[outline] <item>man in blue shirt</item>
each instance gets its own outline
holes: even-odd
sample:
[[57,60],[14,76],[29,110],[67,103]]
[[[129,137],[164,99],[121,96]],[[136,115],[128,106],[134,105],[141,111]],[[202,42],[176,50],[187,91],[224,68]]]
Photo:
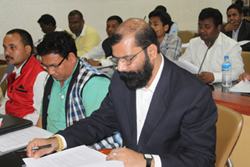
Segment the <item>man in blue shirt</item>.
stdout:
[[[77,51],[74,40],[67,32],[54,32],[53,33],[47,34],[37,48],[38,53],[42,58],[42,66],[47,70],[50,75],[46,78],[45,90],[42,105],[41,114],[38,121],[37,126],[46,129],[51,132],[55,133],[60,130],[63,130],[67,127],[72,125],[77,121],[91,115],[94,110],[98,109],[102,101],[107,94],[110,81],[109,76],[106,75],[97,70],[81,59],[77,58]],[[95,144],[91,147],[98,149],[109,147],[114,148],[121,146],[121,138],[119,132],[114,135],[97,144]]]

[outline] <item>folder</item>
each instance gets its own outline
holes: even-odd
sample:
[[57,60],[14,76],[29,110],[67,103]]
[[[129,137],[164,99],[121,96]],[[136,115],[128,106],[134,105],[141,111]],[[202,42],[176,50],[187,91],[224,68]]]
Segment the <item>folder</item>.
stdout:
[[0,135],[14,131],[22,129],[29,127],[33,125],[32,121],[21,118],[8,114],[4,115],[0,114],[0,118],[3,118],[2,123],[3,123],[1,127],[0,128]]

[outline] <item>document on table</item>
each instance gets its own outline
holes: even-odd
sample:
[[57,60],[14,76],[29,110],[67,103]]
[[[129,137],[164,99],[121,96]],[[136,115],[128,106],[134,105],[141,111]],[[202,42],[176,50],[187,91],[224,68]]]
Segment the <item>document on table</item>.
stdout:
[[245,78],[245,82],[241,81],[237,84],[235,85],[231,88],[230,87],[230,92],[235,92],[246,93],[250,93],[250,81],[246,79]]
[[43,129],[33,126],[24,129],[12,132],[6,134],[0,135],[0,155],[8,152],[11,151],[19,149],[28,145],[29,144],[27,143],[35,138],[47,138],[53,135],[54,134]]
[[182,48],[187,48],[189,45],[189,43],[184,43],[183,45],[182,43]]
[[242,46],[250,42],[249,40],[242,40],[244,41],[240,41],[238,42],[240,46]]
[[50,166],[57,167],[101,167],[99,166],[106,167],[124,167],[124,165],[122,161],[106,161],[106,155],[95,150],[89,148],[85,146],[80,146],[73,148],[69,149],[39,158],[40,159],[28,158],[23,158],[23,160],[27,166],[28,167],[46,167]]
[[173,61],[175,64],[182,68],[187,70],[188,71],[193,74],[197,74],[199,69],[198,67],[189,62],[185,60],[183,61]]

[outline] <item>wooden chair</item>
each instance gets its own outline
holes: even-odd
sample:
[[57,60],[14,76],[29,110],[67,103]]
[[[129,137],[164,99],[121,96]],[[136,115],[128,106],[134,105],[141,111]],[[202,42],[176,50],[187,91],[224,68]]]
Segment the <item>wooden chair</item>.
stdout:
[[217,159],[216,160],[215,167],[224,167],[227,162],[228,167],[232,167],[232,163],[229,157],[240,135],[243,124],[243,119],[241,115],[237,112],[224,106],[217,104],[218,112],[218,119],[216,124],[217,130],[216,152]]
[[244,68],[245,72],[250,73],[250,52],[248,51],[242,51],[242,54],[241,55],[243,60],[244,66]]
[[[8,82],[4,81],[3,82],[1,85],[1,87],[3,95],[4,97],[7,87],[7,83]],[[1,79],[4,73],[4,71],[7,66],[8,65],[0,65],[0,79]]]
[[190,31],[178,31],[178,37],[181,39],[182,43],[189,43],[190,39],[194,38],[194,33]]

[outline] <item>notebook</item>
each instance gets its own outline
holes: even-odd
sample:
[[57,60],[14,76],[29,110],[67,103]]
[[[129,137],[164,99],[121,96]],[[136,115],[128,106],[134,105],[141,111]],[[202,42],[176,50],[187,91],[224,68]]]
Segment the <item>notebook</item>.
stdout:
[[29,127],[33,125],[32,121],[21,118],[11,115],[8,114],[4,115],[0,114],[0,118],[3,118],[1,127],[0,128],[0,135],[14,131]]

